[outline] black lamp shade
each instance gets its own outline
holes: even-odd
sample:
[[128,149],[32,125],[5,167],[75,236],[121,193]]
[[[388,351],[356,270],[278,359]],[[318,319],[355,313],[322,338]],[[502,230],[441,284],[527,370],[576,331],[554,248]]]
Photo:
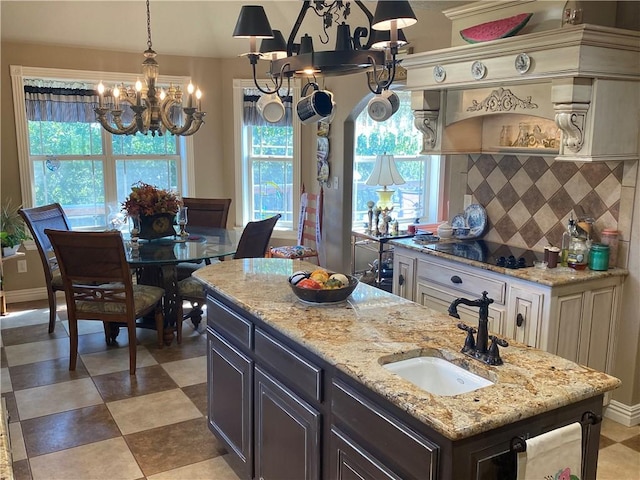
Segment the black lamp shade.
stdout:
[[[372,30],[371,34],[372,36],[372,41],[371,48],[376,49],[382,49],[390,47],[390,31]],[[400,28],[397,32],[397,47],[402,47],[408,43],[406,37]]]
[[377,4],[372,24],[372,29],[377,30],[391,30],[391,23],[394,19],[397,23],[397,28],[399,29],[407,27],[417,23],[417,19],[408,1],[402,0],[379,0]]
[[262,6],[248,5],[242,6],[233,34],[233,37],[238,38],[273,38],[274,35],[263,7]]
[[259,51],[262,54],[270,57],[274,55],[278,58],[283,58],[287,56],[287,45],[283,35],[280,30],[273,30],[273,38],[269,39],[262,40]]

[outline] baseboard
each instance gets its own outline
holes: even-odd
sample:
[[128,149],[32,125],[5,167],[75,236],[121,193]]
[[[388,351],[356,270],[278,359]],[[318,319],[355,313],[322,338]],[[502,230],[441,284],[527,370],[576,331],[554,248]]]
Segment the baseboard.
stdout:
[[605,411],[605,417],[628,427],[634,426],[640,424],[640,404],[637,404],[629,406],[615,400],[611,400]]
[[25,289],[19,290],[5,291],[6,301],[7,304],[26,302],[41,300],[45,300],[48,298],[47,293],[46,287],[38,287],[40,288]]

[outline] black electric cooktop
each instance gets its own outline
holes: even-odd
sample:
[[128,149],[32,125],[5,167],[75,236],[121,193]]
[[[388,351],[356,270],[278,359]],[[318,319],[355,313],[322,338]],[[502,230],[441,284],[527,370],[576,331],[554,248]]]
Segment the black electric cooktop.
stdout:
[[479,262],[515,269],[533,267],[535,261],[539,261],[543,260],[543,253],[483,240],[463,240],[455,242],[446,242],[424,245],[424,248]]

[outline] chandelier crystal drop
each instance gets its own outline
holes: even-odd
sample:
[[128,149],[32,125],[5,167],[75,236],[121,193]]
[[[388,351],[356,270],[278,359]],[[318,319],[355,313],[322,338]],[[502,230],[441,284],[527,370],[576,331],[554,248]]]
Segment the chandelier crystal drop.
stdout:
[[[186,106],[184,106],[185,96],[179,86],[170,85],[166,91],[156,85],[159,72],[159,65],[155,58],[157,54],[152,48],[149,0],[146,1],[148,47],[144,54],[145,59],[142,64],[143,81],[137,80],[135,86],[116,85],[108,92],[102,82],[98,85],[99,105],[95,110],[97,120],[105,130],[116,135],[134,135],[138,133],[163,136],[166,132],[180,136],[187,136],[195,134],[204,122],[205,112],[201,112],[201,92],[190,83],[187,89]],[[129,106],[133,113],[133,118],[128,125],[123,122],[123,116],[125,104]],[[183,125],[177,125],[174,121],[176,116],[183,116]],[[113,98],[109,106],[105,100],[105,95]]]

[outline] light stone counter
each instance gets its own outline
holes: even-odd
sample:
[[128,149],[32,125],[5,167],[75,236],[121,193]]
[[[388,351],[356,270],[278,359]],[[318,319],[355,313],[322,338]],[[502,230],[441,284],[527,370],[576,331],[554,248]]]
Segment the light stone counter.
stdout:
[[[245,259],[226,261],[200,269],[193,275],[208,287],[312,352],[365,386],[381,395],[425,424],[452,440],[458,440],[613,390],[621,384],[618,379],[542,351],[514,343],[500,351],[505,365],[491,368],[460,353],[466,334],[456,327],[456,319],[364,284],[359,285],[346,303],[328,306],[309,305],[298,300],[288,285],[287,278],[293,271],[302,269],[310,271],[317,267],[310,263],[280,259]],[[495,385],[464,394],[448,397],[429,394],[383,368],[382,364],[394,360],[416,356],[418,352],[440,356],[492,381]]]
[[389,244],[394,245],[468,265],[478,268],[495,272],[508,276],[553,287],[557,286],[577,283],[614,276],[625,276],[629,274],[628,270],[619,268],[615,268],[604,271],[592,271],[588,269],[579,271],[568,268],[539,269],[535,268],[510,269],[463,258],[445,253],[432,250],[420,244],[415,243],[412,238],[406,239],[391,240]]

